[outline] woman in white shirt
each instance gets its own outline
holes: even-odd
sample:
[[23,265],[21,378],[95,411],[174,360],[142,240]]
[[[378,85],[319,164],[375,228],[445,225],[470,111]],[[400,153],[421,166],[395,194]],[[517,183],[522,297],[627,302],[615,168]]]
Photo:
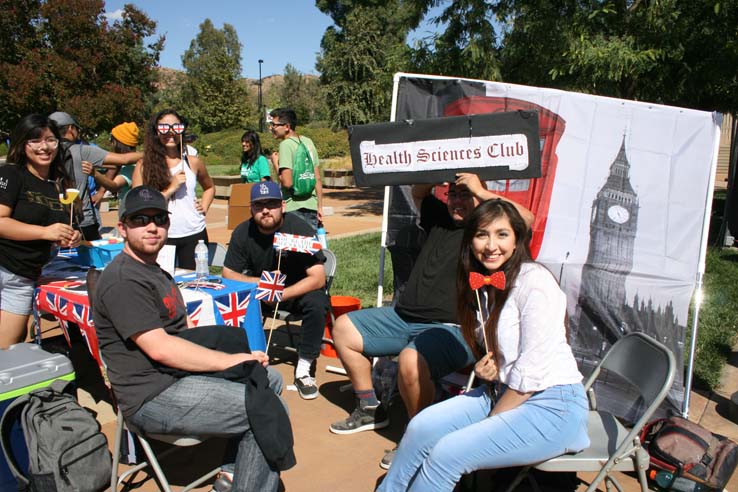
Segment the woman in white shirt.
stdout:
[[[387,476],[378,491],[452,491],[462,475],[478,469],[494,469],[532,464],[569,452],[577,452],[589,446],[587,431],[587,401],[581,382],[582,378],[566,338],[566,297],[549,271],[531,260],[528,244],[529,231],[514,206],[501,200],[492,200],[481,204],[467,220],[457,273],[458,315],[465,338],[477,356],[475,375],[488,383],[466,393],[429,407],[415,417],[409,424]],[[479,289],[482,310],[480,314],[475,292],[470,286],[469,277],[472,272],[486,276],[502,271],[506,278],[506,286],[501,290],[486,284]],[[490,351],[485,353],[484,336]],[[494,404],[490,394],[496,395]]]
[[[208,243],[205,216],[215,196],[215,188],[204,162],[196,156],[188,155],[182,139],[188,122],[174,110],[167,109],[161,111],[151,118],[147,126],[144,142],[144,157],[137,164],[133,175],[132,188],[143,184],[159,189],[169,201],[170,223],[167,244],[176,246],[176,261],[178,267],[195,270],[194,250],[200,238]],[[203,190],[201,200],[196,198],[196,187],[199,182]]]

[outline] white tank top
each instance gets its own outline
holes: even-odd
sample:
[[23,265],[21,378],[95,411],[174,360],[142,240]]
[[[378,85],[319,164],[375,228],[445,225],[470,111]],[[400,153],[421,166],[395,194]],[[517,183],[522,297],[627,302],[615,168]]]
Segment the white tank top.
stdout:
[[195,205],[196,195],[195,190],[197,183],[197,177],[188,164],[181,160],[177,166],[170,168],[172,176],[178,174],[183,168],[186,176],[186,183],[178,188],[176,192],[169,201],[168,205],[168,209],[170,213],[170,225],[168,237],[172,238],[180,238],[190,236],[198,233],[206,228],[205,216],[196,210]]

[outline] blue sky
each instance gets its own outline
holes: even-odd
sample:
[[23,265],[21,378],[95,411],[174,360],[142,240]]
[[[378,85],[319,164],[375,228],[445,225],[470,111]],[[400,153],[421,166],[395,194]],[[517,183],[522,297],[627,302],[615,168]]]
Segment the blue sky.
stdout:
[[258,59],[263,59],[262,76],[283,73],[285,66],[290,63],[303,73],[316,73],[315,66],[316,55],[320,50],[320,41],[325,30],[332,23],[330,17],[320,12],[312,0],[282,0],[278,2],[268,2],[248,0],[180,0],[176,2],[145,0],[106,0],[105,11],[115,19],[125,3],[132,3],[157,22],[157,33],[166,34],[166,44],[160,58],[160,66],[181,69],[181,57],[199,31],[199,25],[208,17],[218,29],[228,22],[236,28],[242,47],[242,72],[245,77],[258,78],[259,72]]
[[[182,70],[181,57],[199,31],[199,25],[208,17],[218,29],[228,22],[236,28],[242,47],[242,76],[256,79],[259,75],[258,59],[263,59],[262,75],[282,74],[288,62],[302,73],[317,74],[315,67],[316,56],[320,50],[320,41],[327,27],[332,24],[330,17],[319,11],[312,0],[283,0],[276,2],[245,0],[181,0],[174,2],[147,0],[107,0],[104,8],[111,19],[119,18],[123,4],[132,3],[157,22],[157,33],[166,34],[166,44],[160,58],[160,66]],[[428,27],[421,27],[419,32],[427,34]]]

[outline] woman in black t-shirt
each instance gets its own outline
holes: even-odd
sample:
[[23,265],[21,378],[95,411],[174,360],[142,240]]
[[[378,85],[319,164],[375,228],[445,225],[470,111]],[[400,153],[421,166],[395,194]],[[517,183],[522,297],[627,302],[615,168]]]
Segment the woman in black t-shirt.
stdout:
[[54,244],[64,247],[76,247],[80,241],[80,234],[69,226],[69,214],[59,200],[59,194],[75,185],[65,169],[62,154],[59,150],[60,135],[55,124],[45,116],[32,114],[25,117],[19,122],[11,136],[11,143],[5,166],[0,167],[0,349],[24,340],[35,286],[44,264],[48,262]]

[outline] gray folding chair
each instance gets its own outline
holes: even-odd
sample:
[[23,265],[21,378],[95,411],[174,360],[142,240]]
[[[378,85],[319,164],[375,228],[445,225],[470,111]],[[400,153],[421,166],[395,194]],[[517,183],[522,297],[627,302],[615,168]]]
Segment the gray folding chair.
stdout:
[[[648,492],[646,474],[650,459],[649,454],[643,447],[639,437],[643,427],[651,418],[666,396],[672,384],[675,372],[675,359],[671,351],[661,343],[642,333],[629,333],[613,345],[586,381],[585,388],[590,400],[590,410],[588,420],[588,432],[591,443],[589,448],[579,453],[562,455],[531,467],[548,472],[596,472],[598,476],[588,485],[587,492],[595,491],[604,479],[608,492],[613,484],[618,491],[623,492],[622,487],[611,473],[616,471],[627,472],[636,472],[642,492]],[[645,411],[630,429],[625,427],[614,415],[597,409],[593,386],[598,377],[610,373],[618,376],[638,390],[643,400]],[[531,465],[522,470],[508,488],[506,492],[512,492],[524,477],[528,477],[535,490],[540,490],[529,472]]]
[[[145,437],[130,430],[128,434],[137,438],[146,457],[146,461],[142,461],[129,469],[119,473],[121,447],[125,436],[124,432],[125,424],[122,413],[118,408],[116,428],[113,451],[113,462],[111,480],[111,491],[117,491],[119,485],[125,484],[124,491],[129,487],[134,488],[140,484],[134,481],[137,474],[145,469],[150,468],[154,475],[162,492],[173,492],[170,484],[161,467],[159,461],[176,452],[182,447],[198,445],[204,440],[199,437],[151,434]],[[198,487],[214,477],[221,471],[219,466],[203,474],[180,490],[186,492]],[[172,446],[157,455],[149,444],[148,439],[164,442]]]
[[[291,323],[303,320],[300,313],[295,313],[282,309],[276,310],[276,319],[284,322],[284,326],[289,338],[289,346],[284,348],[293,349],[296,345],[294,339],[294,334],[291,328]],[[330,249],[323,249],[322,252],[326,259],[324,266],[326,278],[325,286],[324,288],[326,293],[330,298],[330,290],[335,274],[337,267],[337,262],[335,254]],[[264,317],[264,321],[274,316],[274,313],[267,313]],[[334,321],[332,311],[330,311],[332,323]]]
[[208,257],[209,261],[208,262],[209,266],[223,267],[227,251],[227,249],[222,244],[215,242],[208,242]]

